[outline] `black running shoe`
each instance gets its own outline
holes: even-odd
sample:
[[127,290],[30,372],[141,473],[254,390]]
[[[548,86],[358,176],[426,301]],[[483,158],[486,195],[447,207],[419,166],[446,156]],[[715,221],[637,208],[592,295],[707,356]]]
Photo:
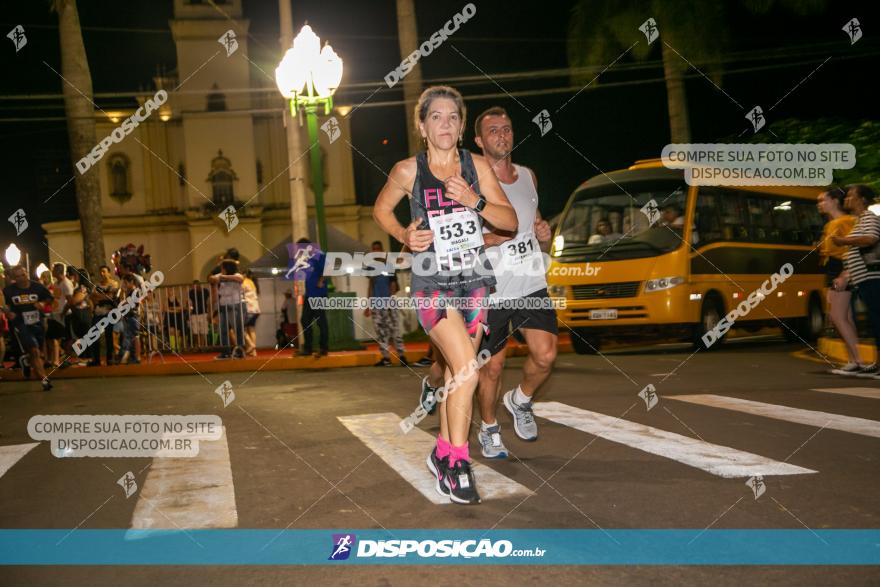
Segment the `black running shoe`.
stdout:
[[392,367],[392,363],[389,359],[383,358],[373,365],[376,367]]
[[433,363],[433,362],[429,357],[424,357],[413,363],[413,366],[422,367],[430,367]]
[[399,354],[399,360],[400,366],[405,367],[409,367],[409,362],[408,362],[403,354]]
[[31,374],[31,367],[29,357],[26,355],[21,355],[19,358],[19,363],[22,369],[23,374],[25,379],[29,379]]
[[427,376],[422,379],[420,398],[420,404],[430,416],[435,412],[437,403],[436,398],[436,394],[437,388],[431,387],[428,383],[428,378]]
[[41,383],[43,391],[49,391],[51,390],[53,386],[50,381],[48,377],[46,377],[42,379]]
[[450,500],[454,503],[463,504],[480,504],[481,500],[476,488],[475,478],[471,469],[470,463],[465,460],[457,460],[454,466],[447,468],[444,477],[444,482],[449,491]]
[[426,463],[429,470],[434,475],[435,481],[435,489],[440,495],[447,496],[449,495],[449,491],[443,480],[444,475],[448,468],[448,457],[446,457],[439,459],[436,454],[436,445],[426,460]]

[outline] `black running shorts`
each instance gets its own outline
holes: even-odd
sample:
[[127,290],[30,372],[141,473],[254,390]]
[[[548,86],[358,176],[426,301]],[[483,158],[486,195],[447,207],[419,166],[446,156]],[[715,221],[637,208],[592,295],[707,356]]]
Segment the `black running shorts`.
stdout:
[[[491,308],[488,312],[488,318],[489,334],[483,338],[481,349],[488,349],[493,356],[504,350],[512,332],[518,329],[536,329],[558,335],[558,329],[556,313],[554,309],[527,309]],[[549,299],[547,289],[543,289],[524,297],[526,298]]]

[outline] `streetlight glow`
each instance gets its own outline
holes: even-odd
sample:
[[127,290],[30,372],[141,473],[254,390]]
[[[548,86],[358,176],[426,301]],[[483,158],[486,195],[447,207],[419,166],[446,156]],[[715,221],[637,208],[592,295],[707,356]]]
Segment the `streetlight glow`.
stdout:
[[331,97],[340,84],[342,76],[342,61],[329,44],[321,48],[319,38],[309,25],[305,25],[294,40],[292,48],[287,50],[275,72],[278,89],[284,97],[296,101],[302,97],[326,99]]
[[18,265],[21,259],[21,251],[13,242],[5,251],[5,258],[8,264],[12,266]]

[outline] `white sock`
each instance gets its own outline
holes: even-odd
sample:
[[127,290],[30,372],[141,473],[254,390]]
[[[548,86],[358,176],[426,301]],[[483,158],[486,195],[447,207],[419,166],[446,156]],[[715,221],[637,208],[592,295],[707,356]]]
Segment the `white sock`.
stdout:
[[488,425],[485,421],[481,421],[481,431],[486,432],[491,427],[497,426],[497,421],[494,422]]
[[521,405],[531,402],[532,398],[524,394],[519,384],[514,391],[513,398],[514,402]]

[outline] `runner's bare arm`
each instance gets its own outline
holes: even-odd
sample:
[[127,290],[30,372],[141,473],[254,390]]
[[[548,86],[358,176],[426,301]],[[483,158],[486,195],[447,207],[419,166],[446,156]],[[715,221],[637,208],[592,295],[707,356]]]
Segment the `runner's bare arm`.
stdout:
[[[499,184],[496,175],[483,156],[473,155],[473,159],[483,197],[487,199],[487,204],[480,215],[493,226],[502,230],[517,231],[517,220],[516,213]],[[478,201],[478,197],[471,187],[459,176],[454,176],[447,181],[447,197],[459,202],[468,207],[473,208]]]
[[422,252],[429,247],[433,239],[433,233],[429,230],[419,230],[418,227],[423,219],[413,219],[412,223],[406,227],[402,226],[394,215],[394,209],[405,196],[411,196],[408,186],[412,186],[417,172],[415,157],[397,163],[392,169],[387,181],[374,204],[373,217],[375,221],[383,230],[415,252]]

